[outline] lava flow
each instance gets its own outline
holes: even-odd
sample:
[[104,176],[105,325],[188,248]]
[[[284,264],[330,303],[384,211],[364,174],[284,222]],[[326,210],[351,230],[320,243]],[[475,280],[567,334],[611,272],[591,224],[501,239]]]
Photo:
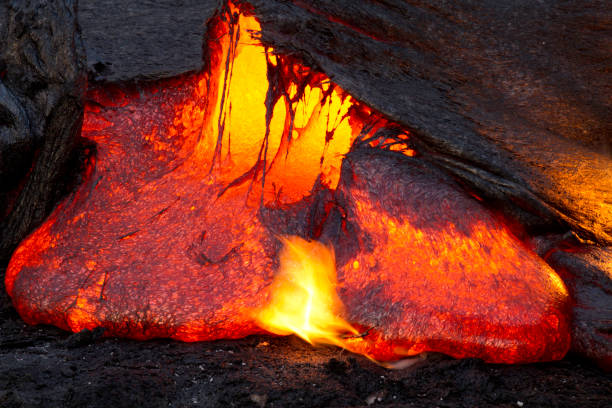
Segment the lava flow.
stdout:
[[[107,335],[144,339],[166,337],[187,341],[237,338],[259,333],[297,334],[309,341],[336,344],[378,360],[392,360],[428,351],[505,363],[560,359],[569,347],[568,295],[562,281],[542,260],[522,245],[488,209],[410,148],[410,133],[353,98],[321,73],[262,44],[260,24],[247,6],[227,4],[209,24],[206,71],[148,84],[94,86],[89,90],[82,135],[92,143],[92,153],[81,185],[15,251],[6,274],[6,286],[16,308],[26,322],[52,324],[71,331],[104,327]],[[279,240],[279,236],[302,237]]]

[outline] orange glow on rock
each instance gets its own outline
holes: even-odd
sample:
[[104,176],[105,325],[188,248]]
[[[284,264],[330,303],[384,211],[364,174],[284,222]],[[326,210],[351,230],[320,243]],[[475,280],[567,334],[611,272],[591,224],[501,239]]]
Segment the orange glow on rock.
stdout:
[[[268,330],[281,333],[302,331],[279,327],[268,318],[255,319],[252,311],[261,311],[289,285],[287,268],[280,269],[285,283],[274,282],[282,244],[275,236],[297,235],[333,245],[337,259],[325,252],[323,244],[308,243],[309,260],[331,285],[315,294],[328,299],[310,304],[328,304],[325,320],[339,315],[348,321],[332,319],[333,339],[328,341],[379,360],[391,360],[429,350],[461,357],[479,357],[492,362],[512,363],[562,358],[569,346],[567,292],[555,273],[496,221],[484,206],[446,181],[438,182],[415,170],[429,167],[411,146],[409,133],[351,97],[326,77],[291,57],[279,55],[259,42],[260,23],[243,9],[229,4],[210,22],[206,71],[148,84],[94,86],[88,91],[82,136],[95,143],[96,151],[89,161],[82,185],[60,203],[43,225],[22,242],[13,255],[6,274],[6,286],[16,308],[26,322],[50,324],[72,331],[105,327],[107,335],[144,339],[166,337],[187,341],[238,338]],[[377,154],[359,159],[359,150],[365,146]],[[281,265],[293,259],[286,251],[280,257]],[[317,342],[321,336],[306,332],[303,337]],[[357,330],[366,337],[341,337]],[[337,296],[333,289],[335,268],[338,272]],[[376,156],[382,151],[393,159]]]

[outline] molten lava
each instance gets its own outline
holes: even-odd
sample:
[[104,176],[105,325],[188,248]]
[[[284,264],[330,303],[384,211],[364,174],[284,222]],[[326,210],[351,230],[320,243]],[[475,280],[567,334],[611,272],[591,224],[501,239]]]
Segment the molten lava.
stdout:
[[331,344],[345,346],[341,336],[348,333],[355,335],[359,332],[341,317],[344,307],[336,291],[337,285],[335,259],[333,249],[317,242],[308,242],[298,237],[282,238],[284,247],[280,254],[280,268],[270,288],[271,302],[262,310],[257,313],[256,318],[259,325],[270,332],[281,335],[295,334],[312,344]]
[[[514,363],[562,358],[569,346],[568,294],[555,272],[527,248],[480,203],[410,148],[410,134],[350,96],[322,74],[261,44],[259,23],[246,9],[229,4],[209,23],[208,62],[205,72],[144,85],[106,85],[89,89],[82,136],[96,145],[80,187],[55,208],[50,217],[17,248],[6,274],[6,288],[25,322],[51,324],[73,331],[104,326],[106,334],[141,339],[165,337],[188,341],[236,338],[267,331],[284,334],[293,332],[312,342],[331,342],[379,360],[391,360],[429,350],[443,352],[456,357],[478,357],[493,362]],[[326,244],[285,239],[285,251],[276,237],[293,235]],[[356,329],[364,335],[343,337]],[[296,283],[297,277],[304,278],[305,288]],[[336,261],[327,248],[335,248]],[[326,285],[314,287],[314,279]],[[334,285],[338,268],[337,294]]]

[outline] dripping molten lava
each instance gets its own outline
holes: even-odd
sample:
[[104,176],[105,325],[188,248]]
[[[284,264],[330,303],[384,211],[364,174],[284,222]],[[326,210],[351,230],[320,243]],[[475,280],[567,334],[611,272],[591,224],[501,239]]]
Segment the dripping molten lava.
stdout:
[[[91,86],[81,134],[93,148],[81,186],[59,204],[46,221],[16,249],[6,273],[6,288],[19,314],[30,324],[43,323],[74,331],[104,327],[107,335],[144,339],[166,337],[188,341],[236,338],[268,332],[281,334],[296,333],[308,341],[332,343],[379,360],[392,360],[432,350],[456,357],[477,357],[492,362],[511,363],[560,359],[569,347],[568,295],[563,283],[549,266],[521,243],[488,209],[413,149],[410,133],[351,96],[323,74],[261,43],[261,26],[248,6],[240,5],[227,4],[209,24],[206,71],[148,84]],[[301,236],[278,241],[277,236]]]

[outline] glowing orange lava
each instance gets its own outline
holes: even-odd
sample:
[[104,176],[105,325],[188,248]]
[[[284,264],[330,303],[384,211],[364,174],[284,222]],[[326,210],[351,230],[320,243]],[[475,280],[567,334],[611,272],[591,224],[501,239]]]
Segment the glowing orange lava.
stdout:
[[[392,360],[430,350],[461,357],[478,357],[493,362],[512,363],[562,358],[569,346],[567,291],[557,276],[543,261],[523,246],[484,206],[428,164],[410,148],[410,134],[344,92],[326,76],[260,44],[260,24],[246,9],[229,4],[209,23],[206,71],[150,84],[93,86],[88,93],[82,136],[96,144],[81,186],[62,201],[43,225],[31,234],[15,251],[6,274],[6,286],[16,308],[26,322],[52,324],[71,331],[104,327],[107,335],[144,339],[164,336],[185,341],[237,338],[268,331],[280,334],[295,333],[309,341],[333,343],[378,360]],[[285,240],[285,251],[277,236],[302,236]]]
[[[328,78],[282,56],[274,55],[274,50],[262,46],[257,35],[261,29],[259,22],[253,17],[240,13],[230,4],[230,24],[217,26],[214,35],[222,39],[216,45],[223,58],[211,68],[208,117],[201,129],[201,136],[194,154],[204,167],[197,172],[214,170],[219,183],[233,186],[251,182],[250,195],[252,205],[260,198],[265,203],[294,203],[309,195],[318,178],[332,190],[338,183],[342,159],[358,136],[370,135],[386,123],[380,116],[371,114],[367,108],[356,103],[353,98],[331,82]],[[367,122],[370,127],[365,135],[361,133]],[[194,111],[195,116],[194,123],[200,116],[200,111]]]

